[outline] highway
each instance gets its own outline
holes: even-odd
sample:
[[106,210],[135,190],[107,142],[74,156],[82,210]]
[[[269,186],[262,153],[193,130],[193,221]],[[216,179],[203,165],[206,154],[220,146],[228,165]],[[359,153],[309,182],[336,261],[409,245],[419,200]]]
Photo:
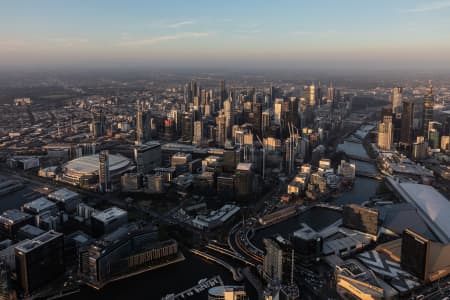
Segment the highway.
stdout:
[[216,257],[205,252],[195,249],[191,249],[190,251],[194,254],[216,263],[226,268],[232,273],[233,277],[234,280],[238,282],[243,280],[243,276],[241,270],[236,268],[232,266],[228,263],[223,260]]

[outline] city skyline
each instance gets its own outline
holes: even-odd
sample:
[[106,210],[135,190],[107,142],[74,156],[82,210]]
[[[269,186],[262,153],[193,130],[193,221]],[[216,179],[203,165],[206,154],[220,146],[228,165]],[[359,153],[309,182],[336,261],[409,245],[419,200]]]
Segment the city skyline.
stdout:
[[219,2],[198,1],[188,6],[181,1],[159,2],[159,1],[123,3],[116,1],[101,1],[78,3],[67,1],[62,4],[55,1],[42,1],[37,4],[27,1],[16,1],[4,4],[0,13],[1,22],[0,37],[0,66],[12,68],[29,67],[126,67],[211,67],[294,68],[395,69],[446,70],[445,66],[450,60],[447,54],[450,50],[450,44],[446,39],[450,31],[450,1],[385,1],[369,2],[353,1],[338,2],[334,1],[305,2],[289,1],[281,3],[269,1],[260,2],[250,1],[243,3],[236,1]]

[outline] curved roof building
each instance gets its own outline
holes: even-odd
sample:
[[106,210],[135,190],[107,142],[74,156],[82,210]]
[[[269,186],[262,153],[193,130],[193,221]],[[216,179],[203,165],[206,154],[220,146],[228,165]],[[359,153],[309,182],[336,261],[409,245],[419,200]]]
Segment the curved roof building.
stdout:
[[[98,153],[93,155],[84,156],[77,158],[66,163],[63,167],[63,175],[61,180],[68,183],[76,185],[80,184],[80,181],[82,178],[87,179],[91,179],[95,177],[98,177],[100,165]],[[131,171],[134,167],[132,164],[131,160],[121,155],[115,154],[109,154],[109,170],[111,178],[119,176],[128,171]]]

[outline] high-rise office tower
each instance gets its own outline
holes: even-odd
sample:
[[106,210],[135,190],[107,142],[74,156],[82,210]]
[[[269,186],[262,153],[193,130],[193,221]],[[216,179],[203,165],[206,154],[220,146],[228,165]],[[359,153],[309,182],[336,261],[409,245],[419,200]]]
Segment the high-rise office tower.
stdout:
[[428,137],[429,146],[433,149],[439,149],[440,147],[440,137],[442,129],[442,124],[438,122],[432,121],[427,125],[429,125],[427,137]]
[[235,187],[236,195],[242,199],[249,200],[249,197],[252,192],[253,188],[253,172],[251,163],[240,163],[236,166],[235,179]]
[[151,134],[149,133],[151,132],[150,119],[151,119],[149,111],[143,111],[141,106],[138,102],[136,116],[136,130],[137,140],[138,144],[147,142],[150,138]]
[[295,97],[290,97],[288,102],[287,103],[288,105],[286,113],[286,123],[288,124],[290,123],[296,127],[299,127],[300,125],[299,105],[299,100]]
[[174,123],[174,129],[177,137],[178,136],[179,136],[181,132],[182,122],[182,116],[181,111],[176,109],[172,109],[170,112],[170,116]]
[[218,145],[218,146],[222,147],[225,145],[226,137],[226,118],[224,114],[222,113],[216,117],[216,141]]
[[49,231],[39,236],[20,245],[15,248],[15,255],[17,275],[17,282],[26,295],[28,295],[33,292],[51,282],[51,281],[64,274],[64,237],[62,233],[58,233],[53,231]]
[[406,147],[412,146],[411,145],[413,141],[413,131],[414,109],[414,102],[412,101],[404,101],[403,104],[403,108],[401,124],[400,140],[400,144]]
[[110,186],[111,184],[110,179],[109,158],[109,152],[108,150],[104,150],[99,153],[99,185],[100,189],[102,192],[106,192],[110,191]]
[[335,101],[335,87],[334,89],[333,85],[331,81],[330,85],[327,90],[327,98],[329,102],[329,103],[333,104]]
[[270,112],[269,110],[265,110],[262,114],[261,119],[262,117],[261,123],[262,131],[263,135],[269,128],[271,124],[270,123]]
[[220,82],[219,99],[220,103],[220,107],[221,109],[226,98],[226,91],[225,80],[221,80]]
[[428,130],[429,128],[429,123],[434,120],[433,119],[434,98],[433,93],[433,88],[431,84],[425,91],[424,97],[423,110],[423,135],[427,137]]
[[291,282],[294,260],[293,251],[294,251],[290,242],[279,235],[277,236],[263,239],[264,244],[266,252],[263,263],[263,275],[266,280],[272,282],[279,284]]
[[428,143],[423,136],[417,136],[416,140],[417,141],[412,144],[411,151],[411,158],[414,160],[422,160],[426,158],[427,157]]
[[231,137],[231,129],[234,124],[233,104],[233,102],[230,95],[230,97],[224,102],[224,112],[226,120],[226,125],[225,123],[226,129],[226,137],[229,138]]
[[392,90],[392,96],[391,94],[392,100],[392,113],[397,114],[398,114],[401,112],[403,97],[403,88],[401,87],[394,87]]
[[199,96],[198,90],[199,88],[196,81],[195,80],[191,80],[190,84],[190,88],[191,98],[192,96],[191,100],[194,98],[192,97]]
[[183,113],[182,124],[182,137],[183,141],[187,142],[191,142],[193,137],[194,115],[192,112],[185,112]]
[[382,122],[379,123],[378,128],[378,138],[377,145],[380,149],[385,150],[390,150],[392,149],[393,141],[393,119],[392,114],[389,109],[389,113],[383,114]]
[[253,108],[253,117],[252,122],[255,133],[259,134],[261,133],[262,121],[262,104],[260,103],[254,103]]
[[316,106],[318,100],[317,97],[317,91],[315,86],[313,82],[309,87],[309,105],[312,106]]
[[161,158],[162,156],[160,143],[152,141],[142,144],[136,145],[134,148],[134,156],[136,164],[136,172],[142,174],[146,174],[150,173],[153,169],[161,166]]
[[193,143],[198,145],[201,144],[203,137],[203,122],[201,121],[195,121],[194,124],[194,130]]
[[277,98],[276,100],[275,98],[274,109],[274,122],[276,125],[280,125],[282,120],[283,102],[285,101],[281,98]]
[[92,121],[90,125],[90,131],[92,136],[96,137],[100,137],[105,135],[107,130],[106,117],[103,111],[101,110],[97,113],[93,113],[92,117]]

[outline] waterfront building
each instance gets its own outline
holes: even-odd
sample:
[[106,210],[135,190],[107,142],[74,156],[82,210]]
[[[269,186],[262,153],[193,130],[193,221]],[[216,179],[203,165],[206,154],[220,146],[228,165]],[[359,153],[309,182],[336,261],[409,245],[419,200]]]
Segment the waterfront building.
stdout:
[[378,216],[379,214],[377,210],[369,208],[354,204],[344,205],[343,216],[343,226],[348,228],[357,230],[361,232],[367,233],[373,235],[377,235],[378,231]]
[[87,251],[80,253],[81,259],[86,263],[82,269],[81,276],[87,284],[97,289],[104,287],[109,282],[134,275],[149,270],[154,269],[183,260],[184,256],[178,251],[178,243],[173,239],[158,242],[156,239],[156,232],[149,230],[139,230],[124,228],[123,232],[118,232],[112,236],[96,242],[90,245]]
[[341,160],[341,162],[339,166],[338,167],[338,172],[337,170],[338,175],[339,175],[343,176],[345,180],[353,181],[355,179],[356,167],[355,163],[351,163],[344,160]]
[[209,231],[217,228],[229,221],[240,211],[240,207],[234,205],[226,204],[219,209],[212,211],[207,215],[199,215],[195,217],[192,221],[192,226],[202,230],[207,230]]
[[272,283],[279,284],[286,283],[291,281],[292,273],[291,273],[294,262],[294,250],[290,242],[279,235],[273,237],[262,239],[265,247],[265,252],[263,264],[263,276],[267,281]]
[[308,265],[318,258],[322,255],[323,243],[323,238],[319,234],[319,233],[304,223],[302,223],[300,228],[298,229],[292,234],[291,241],[293,247],[296,255],[299,259],[298,260],[301,264]]
[[58,233],[53,231],[49,231],[16,247],[15,250],[17,281],[20,288],[28,295],[54,280],[64,273],[65,266],[64,263],[64,238],[62,233]]
[[249,299],[246,293],[245,288],[244,286],[215,286],[217,287],[210,288],[208,291],[208,300],[247,300]]
[[377,146],[382,150],[391,150],[393,145],[393,138],[394,134],[392,113],[383,115],[383,120],[379,123],[378,128],[378,135]]

